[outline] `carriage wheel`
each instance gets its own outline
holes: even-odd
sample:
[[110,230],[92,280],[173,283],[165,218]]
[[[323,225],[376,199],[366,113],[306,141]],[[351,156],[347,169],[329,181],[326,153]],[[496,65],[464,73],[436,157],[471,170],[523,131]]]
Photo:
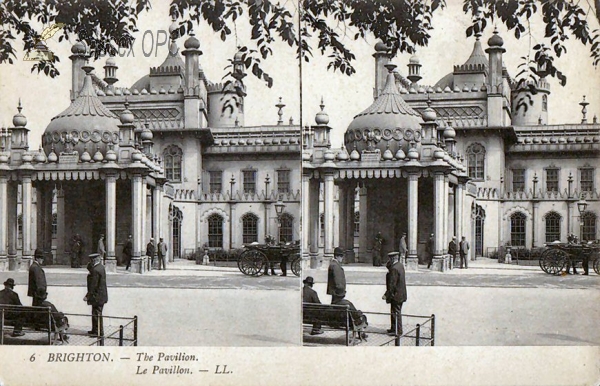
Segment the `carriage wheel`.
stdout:
[[247,275],[255,276],[259,276],[263,274],[263,268],[267,261],[265,254],[260,251],[256,250],[250,250],[243,252],[238,261],[238,266],[241,272]]
[[568,257],[567,253],[561,250],[557,249],[550,249],[543,253],[540,259],[540,266],[545,273],[552,274],[559,274],[565,266],[567,262]]
[[301,257],[299,256],[297,256],[292,260],[291,269],[294,274],[294,275],[299,276],[301,275]]
[[594,261],[593,262],[593,268],[596,274],[600,275],[600,255],[599,257],[597,253]]

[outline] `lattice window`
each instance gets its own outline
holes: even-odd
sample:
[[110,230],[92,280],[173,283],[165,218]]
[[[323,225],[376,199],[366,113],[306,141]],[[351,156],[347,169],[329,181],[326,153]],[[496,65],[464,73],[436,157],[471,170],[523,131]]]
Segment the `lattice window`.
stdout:
[[211,248],[223,248],[223,217],[217,214],[213,214],[208,217],[208,246]]
[[581,219],[583,223],[582,235],[581,236],[582,241],[592,241],[596,240],[596,231],[597,215],[592,212],[587,211],[582,214]]
[[183,154],[182,149],[175,145],[170,145],[165,149],[163,154],[164,164],[167,179],[173,182],[181,182],[182,172],[182,160]]
[[282,194],[285,193],[289,193],[290,189],[290,170],[277,170],[277,189],[278,193]]
[[355,211],[354,214],[354,232],[355,236],[359,235],[360,229],[360,215],[359,211]]
[[254,170],[244,170],[243,173],[243,189],[244,193],[254,194],[256,191],[256,171]]
[[556,241],[560,241],[561,237],[561,232],[560,228],[561,222],[561,215],[555,212],[549,212],[545,217],[545,224],[546,242],[549,243]]
[[469,146],[466,151],[467,156],[469,177],[470,177],[476,180],[483,180],[485,176],[485,149],[480,143],[476,143]]
[[521,212],[517,212],[511,216],[510,221],[511,230],[510,228],[511,240],[511,246],[523,247],[525,246],[526,234],[526,215]]
[[243,244],[249,244],[258,241],[258,217],[251,213],[247,213],[242,218],[242,226]]
[[287,213],[283,213],[280,218],[279,237],[280,242],[289,242],[293,241],[293,226],[294,220],[291,215]]
[[592,168],[583,168],[581,169],[580,170],[580,187],[581,191],[586,192],[592,192],[594,189],[594,169]]
[[209,192],[212,193],[221,193],[222,191],[222,178],[223,172],[221,171],[209,171]]
[[55,212],[53,213],[52,214],[52,222],[51,226],[52,230],[52,236],[54,237],[57,235],[58,223],[57,213]]
[[525,169],[512,169],[512,190],[513,192],[524,191],[525,187]]
[[549,191],[558,191],[559,189],[559,169],[555,168],[547,168],[546,171],[546,190]]

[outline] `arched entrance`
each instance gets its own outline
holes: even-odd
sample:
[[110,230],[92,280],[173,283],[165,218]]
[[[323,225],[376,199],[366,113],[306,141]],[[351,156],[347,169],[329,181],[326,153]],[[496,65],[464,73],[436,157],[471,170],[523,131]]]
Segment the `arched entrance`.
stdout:
[[485,214],[485,210],[481,206],[474,204],[473,211],[473,215],[475,234],[475,252],[476,256],[483,256],[484,248],[484,232]]
[[177,207],[173,205],[170,209],[170,216],[172,223],[172,245],[173,259],[181,257],[181,234],[183,215],[181,210]]

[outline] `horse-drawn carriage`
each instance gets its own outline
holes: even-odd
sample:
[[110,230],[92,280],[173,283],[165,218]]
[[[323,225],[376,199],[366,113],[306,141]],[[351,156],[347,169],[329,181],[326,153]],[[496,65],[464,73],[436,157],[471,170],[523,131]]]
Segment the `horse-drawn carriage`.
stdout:
[[238,267],[242,273],[252,276],[261,276],[267,269],[270,265],[274,264],[291,263],[291,270],[296,276],[300,276],[301,270],[301,262],[300,247],[298,243],[280,244],[275,244],[267,242],[266,244],[253,243],[244,245],[244,250],[240,255],[238,259]]
[[588,264],[592,266],[595,272],[600,275],[600,244],[596,243],[565,243],[555,242],[546,244],[546,249],[542,254],[539,261],[539,265],[543,271],[549,274],[560,274],[563,269],[569,264],[574,265],[588,259]]

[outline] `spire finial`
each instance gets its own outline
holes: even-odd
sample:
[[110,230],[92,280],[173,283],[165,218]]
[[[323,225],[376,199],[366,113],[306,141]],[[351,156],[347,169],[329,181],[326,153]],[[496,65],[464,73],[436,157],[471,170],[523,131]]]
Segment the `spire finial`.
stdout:
[[587,109],[587,105],[589,105],[589,102],[586,101],[586,97],[584,94],[582,102],[579,103],[580,106],[582,106],[582,119],[581,123],[583,124],[587,123],[587,117],[586,119]]
[[324,103],[324,99],[322,95],[321,100],[320,106],[322,112],[323,110],[324,112],[324,107],[325,107]]
[[22,109],[22,106],[21,99],[19,96],[18,106],[17,108],[19,113],[21,113]]
[[277,123],[278,125],[282,125],[283,123],[283,118],[282,120],[283,112],[283,107],[287,106],[282,102],[282,97],[279,97],[279,103],[275,105],[278,109],[278,115],[279,117]]

